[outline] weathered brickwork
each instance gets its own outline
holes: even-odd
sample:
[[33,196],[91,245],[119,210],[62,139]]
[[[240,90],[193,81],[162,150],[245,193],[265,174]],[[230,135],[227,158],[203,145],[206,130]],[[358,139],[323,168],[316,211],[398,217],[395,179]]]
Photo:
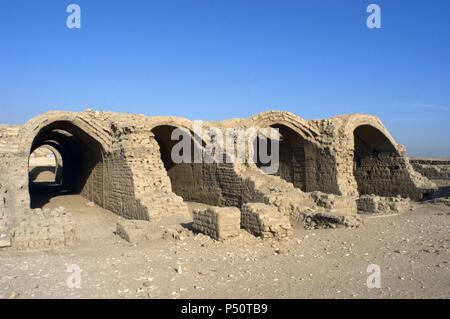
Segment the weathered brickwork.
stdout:
[[414,199],[421,199],[422,195],[422,192],[414,186],[411,176],[408,171],[406,158],[387,154],[380,154],[377,156],[372,156],[361,159],[359,163],[356,164],[355,171],[355,177],[358,183],[358,192],[361,194],[375,194],[381,196],[399,195],[408,196]]
[[287,238],[290,234],[291,227],[289,219],[272,206],[260,203],[248,203],[243,205],[241,212],[241,227],[247,230],[256,236],[259,236],[263,238],[276,238],[280,239]]
[[372,195],[362,195],[357,201],[358,211],[365,213],[396,213],[408,211],[412,208],[411,203],[409,198],[393,197],[383,197]]
[[64,161],[62,189],[82,195],[98,205],[128,219],[150,220],[163,218],[169,214],[189,216],[185,201],[194,201],[216,206],[241,208],[245,203],[262,203],[270,206],[289,219],[291,224],[302,223],[309,214],[329,214],[337,216],[348,216],[357,214],[356,201],[360,195],[402,196],[420,200],[424,191],[435,186],[413,169],[402,147],[396,143],[378,119],[368,115],[354,114],[321,120],[307,121],[291,113],[275,111],[261,113],[246,119],[233,119],[220,122],[204,122],[205,131],[199,136],[196,147],[205,148],[212,139],[206,132],[213,127],[223,131],[230,128],[278,128],[281,134],[280,155],[280,170],[272,175],[265,175],[248,157],[246,163],[210,163],[176,164],[170,161],[170,153],[174,143],[169,136],[175,127],[193,133],[194,122],[178,117],[154,117],[87,110],[81,113],[51,112],[38,116],[21,126],[0,126],[0,201],[4,207],[12,207],[19,212],[32,204],[35,197],[28,175],[30,154],[40,146],[49,146],[59,152]]
[[32,210],[22,216],[18,226],[15,229],[13,233],[13,246],[20,250],[32,249],[58,248],[73,244],[75,237],[75,229],[72,222],[71,214],[67,212],[62,207],[51,211],[46,209],[42,210],[40,209]]
[[410,161],[416,171],[420,173],[424,176],[436,182],[443,184],[450,184],[450,160],[427,159],[423,158],[411,158]]
[[212,207],[205,209],[199,209],[194,211],[193,216],[193,231],[203,233],[217,240],[222,240],[237,236],[240,230],[240,216],[241,214],[238,208],[230,207]]
[[450,199],[450,160],[440,159],[414,158],[410,160],[412,165],[417,172],[428,178],[435,183],[437,187],[428,191],[425,195],[425,199],[437,199],[434,201],[443,202],[448,202]]

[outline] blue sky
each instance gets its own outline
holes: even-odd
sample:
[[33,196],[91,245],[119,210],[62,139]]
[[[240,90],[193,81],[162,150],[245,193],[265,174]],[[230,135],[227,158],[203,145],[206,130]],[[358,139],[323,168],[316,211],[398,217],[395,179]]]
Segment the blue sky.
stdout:
[[[243,117],[269,109],[287,110],[307,119],[323,118],[345,113],[369,113],[379,116],[398,142],[406,145],[410,155],[450,156],[450,1],[396,1],[324,0],[151,0],[145,1],[61,0],[0,0],[0,123],[21,123],[40,113],[53,109],[79,111],[88,108],[154,115],[178,115],[193,119],[218,120],[233,117]],[[382,29],[366,28],[366,6],[374,2],[381,6]],[[82,28],[78,30],[66,28],[66,6],[71,3],[80,4]]]

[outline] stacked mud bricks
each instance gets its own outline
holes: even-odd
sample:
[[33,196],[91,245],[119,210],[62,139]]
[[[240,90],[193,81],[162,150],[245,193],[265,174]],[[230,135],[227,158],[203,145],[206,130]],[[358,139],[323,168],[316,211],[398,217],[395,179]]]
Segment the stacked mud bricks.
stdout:
[[38,209],[32,210],[22,221],[15,231],[14,238],[14,244],[19,250],[30,249],[38,249],[63,247],[67,245],[71,245],[75,239],[75,230],[73,226],[71,214],[65,211],[64,208],[58,208],[51,211],[47,209],[42,210]]
[[239,234],[240,228],[240,212],[238,208],[230,207],[212,207],[205,209],[199,209],[194,211],[193,216],[193,231],[203,233],[217,240],[221,240],[236,236]]
[[205,209],[199,209],[194,211],[193,218],[193,231],[203,233],[217,240],[223,240],[238,235],[241,228],[245,229],[253,235],[264,238],[276,238],[280,239],[288,237],[290,233],[291,226],[288,218],[279,213],[274,207],[260,203],[249,203],[243,205],[241,212],[238,208],[230,207],[213,207]]
[[243,205],[241,219],[241,227],[247,230],[254,235],[264,238],[285,238],[289,236],[291,227],[289,219],[285,216],[281,215],[274,207],[261,203],[249,203]]

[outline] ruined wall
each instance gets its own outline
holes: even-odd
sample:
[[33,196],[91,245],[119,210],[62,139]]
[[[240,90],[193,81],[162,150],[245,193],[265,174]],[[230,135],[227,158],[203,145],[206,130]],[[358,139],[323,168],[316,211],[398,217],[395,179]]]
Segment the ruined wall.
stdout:
[[187,208],[181,197],[172,192],[171,182],[162,162],[159,146],[145,120],[144,116],[108,114],[114,122],[113,127],[116,142],[111,153],[105,160],[109,168],[114,168],[116,173],[107,177],[105,184],[112,189],[109,201],[113,207],[118,207],[119,214],[127,218],[148,220],[170,214],[188,215]]
[[416,187],[411,179],[406,162],[405,158],[403,157],[390,154],[381,154],[377,156],[370,156],[362,158],[360,162],[355,164],[355,176],[358,186],[358,192],[361,194],[373,194],[386,197],[391,196],[401,195],[415,199],[421,199],[422,195],[421,190]]
[[28,170],[26,174],[22,174],[23,168],[27,168],[27,164],[28,159],[22,154],[21,154],[18,141],[20,140],[20,127],[14,126],[0,125],[0,182],[3,194],[2,199],[4,207],[19,207],[28,201],[29,198],[27,190]]
[[329,141],[323,137],[324,130],[314,121],[306,121],[291,113],[285,112],[270,111],[258,114],[246,120],[245,123],[237,123],[236,126],[254,127],[263,128],[270,127],[277,128],[282,136],[280,144],[280,170],[278,175],[285,180],[294,184],[294,186],[306,192],[320,191],[338,195],[342,195],[342,190],[339,184],[338,175],[338,158],[329,148]]
[[182,163],[176,165],[169,170],[168,174],[171,180],[173,193],[174,192],[185,200],[204,203],[217,206],[221,204],[222,191],[219,182],[219,170],[216,164],[186,163]]
[[410,161],[415,170],[419,173],[428,178],[436,184],[437,188],[435,189],[431,189],[424,195],[425,199],[432,199],[450,197],[450,160],[438,159],[414,158],[409,160]]
[[[81,138],[88,152],[81,153],[87,164],[80,169],[87,176],[81,190],[81,194],[97,204],[122,216],[133,219],[144,219],[159,218],[167,214],[187,214],[187,208],[183,201],[196,201],[218,206],[230,206],[241,207],[243,203],[258,202],[275,207],[295,223],[312,211],[329,212],[340,215],[356,214],[356,199],[360,194],[373,193],[384,196],[402,195],[416,199],[420,198],[422,188],[428,187],[427,180],[413,170],[408,160],[378,119],[364,115],[351,115],[316,121],[306,121],[288,112],[265,112],[248,118],[206,123],[206,127],[217,127],[224,131],[228,128],[239,128],[280,126],[288,128],[292,133],[289,147],[281,150],[282,164],[279,176],[266,176],[251,162],[239,164],[227,163],[167,165],[164,161],[164,152],[153,129],[162,125],[192,129],[192,122],[185,119],[173,117],[149,117],[138,115],[88,111],[82,113],[52,112],[41,115],[20,127],[0,126],[0,181],[3,189],[12,189],[2,196],[14,206],[29,206],[30,198],[28,191],[28,158],[36,138],[44,128],[49,128],[43,142],[57,134],[52,129],[65,129],[53,123],[70,123],[73,127],[67,136],[58,138]],[[353,132],[361,125],[371,125],[391,143],[395,152],[364,156],[355,161],[356,146]],[[13,199],[8,198],[9,194],[15,194]],[[204,141],[209,141],[205,133]],[[375,148],[379,146],[375,140]]]
[[[321,131],[320,138],[320,143],[327,146],[335,158],[336,166],[336,178],[342,195],[356,198],[361,194],[372,194],[383,196],[394,196],[399,195],[417,200],[421,199],[424,190],[432,186],[428,180],[413,170],[411,165],[406,157],[404,148],[396,143],[377,117],[360,114],[351,114],[332,118],[324,120],[314,121]],[[359,127],[369,127],[369,133],[364,133],[356,139],[355,132]]]

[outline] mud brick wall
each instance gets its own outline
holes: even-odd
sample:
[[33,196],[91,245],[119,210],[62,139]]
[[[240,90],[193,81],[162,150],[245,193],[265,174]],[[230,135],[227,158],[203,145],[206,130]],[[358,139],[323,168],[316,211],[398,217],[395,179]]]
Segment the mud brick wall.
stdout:
[[409,173],[406,160],[404,157],[389,155],[391,154],[379,154],[381,155],[362,158],[360,162],[355,164],[355,177],[358,184],[358,190],[360,194],[372,194],[386,197],[400,195],[406,197],[410,197],[414,199],[421,199],[422,194],[413,182]]
[[147,208],[142,206],[140,202],[136,197],[133,175],[129,162],[127,161],[123,150],[119,149],[107,156],[103,165],[103,189],[104,195],[95,197],[98,199],[102,199],[104,205],[102,205],[94,199],[97,204],[126,218],[137,219],[149,219]]
[[[187,201],[194,201],[208,204],[216,206],[229,206],[240,207],[246,200],[243,189],[247,189],[247,195],[254,191],[249,188],[250,185],[244,186],[244,181],[236,172],[232,163],[195,164],[186,164],[182,163],[175,166],[169,170],[168,174],[171,180],[173,192],[180,196]],[[250,199],[255,198],[251,194]]]
[[240,230],[240,212],[238,208],[230,207],[211,207],[211,208],[195,210],[193,214],[193,229],[194,231],[203,233],[217,240],[227,239],[238,235]]
[[319,191],[335,194],[340,194],[336,178],[336,160],[327,150],[321,149],[309,142],[303,141],[299,136],[296,141],[294,137],[291,136],[291,140],[295,140],[290,142],[282,141],[279,146],[280,150],[280,154],[279,169],[276,175],[285,180],[294,184],[294,186],[306,192]]
[[222,191],[219,182],[219,170],[217,164],[195,163],[182,163],[174,166],[168,172],[172,185],[172,190],[186,201],[195,201],[217,206],[221,204]]
[[19,126],[6,126],[0,125],[0,191],[4,195],[1,195],[4,207],[20,207],[29,202],[28,185],[28,155],[20,150],[21,131]]
[[75,239],[75,229],[72,222],[72,216],[62,208],[58,208],[51,211],[49,210],[42,210],[40,209],[29,211],[28,214],[24,215],[19,225],[15,228],[13,236],[13,246],[20,250],[31,249],[37,249],[61,247],[72,244]]
[[325,149],[320,149],[310,144],[306,149],[305,178],[306,192],[320,191],[325,193],[336,194],[340,194],[337,182],[336,162],[334,157]]
[[247,203],[242,206],[241,215],[241,227],[247,230],[254,235],[266,238],[285,238],[289,236],[291,227],[289,218],[281,214],[275,207],[260,203]]

